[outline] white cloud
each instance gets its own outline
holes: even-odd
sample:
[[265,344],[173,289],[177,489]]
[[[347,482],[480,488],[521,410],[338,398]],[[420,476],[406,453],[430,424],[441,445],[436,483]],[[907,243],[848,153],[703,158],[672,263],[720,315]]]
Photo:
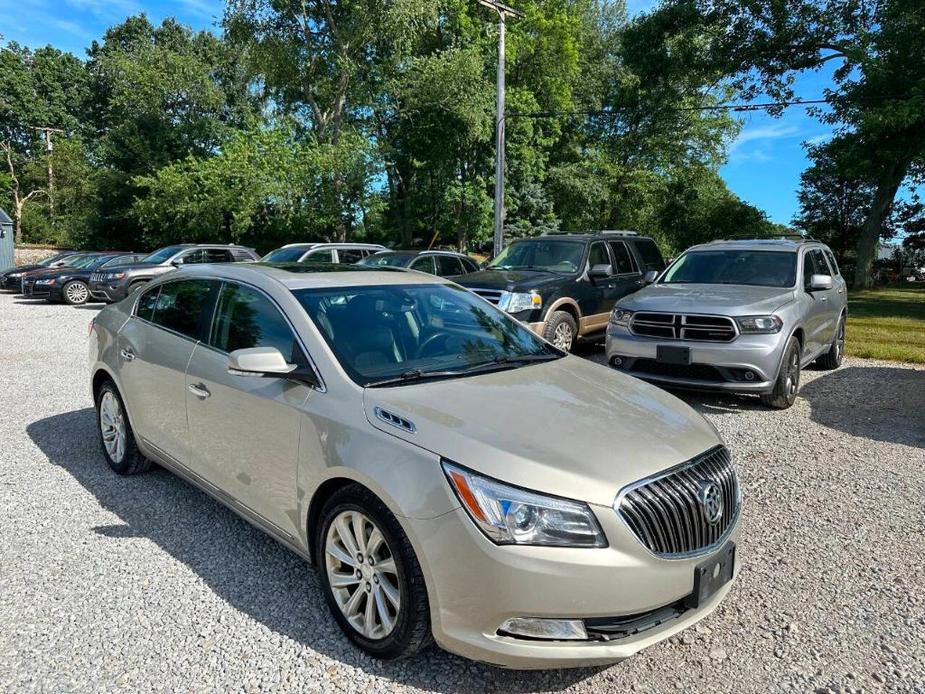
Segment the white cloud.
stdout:
[[764,125],[751,128],[746,128],[742,130],[732,145],[733,150],[751,141],[770,140],[785,138],[796,137],[800,132],[797,127],[789,124],[780,123],[778,124]]
[[188,13],[203,19],[220,19],[224,11],[224,4],[223,0],[179,0]]

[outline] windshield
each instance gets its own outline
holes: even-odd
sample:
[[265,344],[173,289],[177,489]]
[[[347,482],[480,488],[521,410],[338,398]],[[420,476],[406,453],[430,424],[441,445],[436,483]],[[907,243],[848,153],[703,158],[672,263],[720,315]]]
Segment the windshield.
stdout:
[[155,251],[141,260],[140,263],[151,264],[158,264],[166,261],[184,248],[183,246],[169,246]]
[[91,256],[87,256],[86,254],[76,254],[67,257],[61,261],[62,267],[75,267],[78,263]]
[[405,267],[414,256],[410,254],[392,253],[382,253],[369,256],[361,260],[356,264],[371,267]]
[[454,285],[425,284],[421,285],[367,286],[294,290],[294,294],[315,324],[348,375],[361,386],[394,385],[423,379],[461,377],[499,368],[515,368],[526,362],[560,358],[562,354],[519,323],[474,294]]
[[69,266],[78,269],[85,269],[93,267],[100,261],[100,257],[93,255],[83,255],[76,262],[68,264]]
[[584,244],[580,242],[557,240],[530,240],[513,243],[501,252],[489,265],[489,269],[510,270],[538,270],[565,273],[576,273],[581,266],[584,253]]
[[794,287],[796,276],[796,253],[788,252],[738,250],[705,250],[686,253],[673,263],[659,283],[664,284],[690,283],[707,284],[725,284],[782,287]]
[[301,258],[309,249],[308,247],[301,246],[297,247],[283,247],[270,252],[261,259],[261,262],[275,263],[298,262]]
[[136,256],[117,256],[106,259],[105,261],[101,266],[101,268],[108,268],[132,263],[136,258]]
[[38,262],[37,264],[43,267],[47,267],[55,262],[62,261],[69,256],[64,256],[64,258],[59,254],[50,256]]

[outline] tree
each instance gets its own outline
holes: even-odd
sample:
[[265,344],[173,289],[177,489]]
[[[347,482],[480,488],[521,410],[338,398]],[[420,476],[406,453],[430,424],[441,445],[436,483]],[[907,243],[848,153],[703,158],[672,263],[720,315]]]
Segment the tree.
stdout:
[[14,239],[16,244],[22,244],[22,219],[25,206],[31,200],[48,194],[44,188],[33,188],[26,193],[21,187],[14,163],[13,145],[9,140],[0,142],[0,148],[5,160],[8,172],[7,177],[13,201]]

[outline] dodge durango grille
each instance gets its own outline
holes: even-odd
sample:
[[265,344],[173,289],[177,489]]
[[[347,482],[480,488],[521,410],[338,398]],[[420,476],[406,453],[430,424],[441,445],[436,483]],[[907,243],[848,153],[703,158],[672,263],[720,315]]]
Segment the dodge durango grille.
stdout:
[[678,314],[647,312],[638,312],[633,315],[630,328],[633,333],[640,336],[668,339],[676,339],[693,341],[730,342],[736,338],[737,332],[734,321],[724,316]]
[[724,541],[740,510],[740,495],[739,482],[726,447],[719,446],[656,477],[638,482],[624,489],[618,497],[615,508],[635,536],[650,551],[661,558],[680,558],[708,552]]

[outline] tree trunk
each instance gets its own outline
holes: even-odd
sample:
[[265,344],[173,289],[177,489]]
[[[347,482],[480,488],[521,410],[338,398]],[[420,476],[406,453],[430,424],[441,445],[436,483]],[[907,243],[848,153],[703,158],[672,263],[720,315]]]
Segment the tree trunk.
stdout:
[[18,246],[22,244],[22,213],[25,202],[24,200],[20,200],[17,193],[15,197],[14,212],[14,243]]
[[853,285],[854,290],[868,288],[872,285],[870,273],[873,263],[876,259],[883,223],[891,207],[898,189],[906,175],[911,162],[908,158],[893,160],[882,172],[878,181],[871,209],[866,219],[860,236],[857,243],[857,261]]

